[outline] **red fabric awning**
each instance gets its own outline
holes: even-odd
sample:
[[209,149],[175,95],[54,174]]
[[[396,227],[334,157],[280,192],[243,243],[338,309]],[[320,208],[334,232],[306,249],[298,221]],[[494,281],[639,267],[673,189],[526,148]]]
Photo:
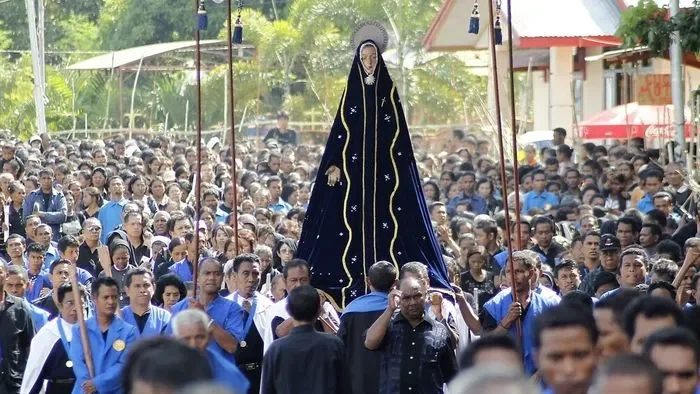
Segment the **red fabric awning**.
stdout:
[[[614,139],[647,138],[673,139],[675,132],[673,124],[673,105],[658,106],[648,105],[639,105],[635,102],[606,110],[579,124],[582,139]],[[685,111],[686,127],[686,136],[690,136],[690,125],[687,121],[691,118],[690,111],[687,107]]]

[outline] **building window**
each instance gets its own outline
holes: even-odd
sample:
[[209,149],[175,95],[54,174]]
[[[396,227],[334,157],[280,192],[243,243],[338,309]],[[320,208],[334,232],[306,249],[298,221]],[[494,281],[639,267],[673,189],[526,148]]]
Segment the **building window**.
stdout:
[[609,75],[605,77],[604,86],[604,99],[605,109],[609,109],[615,106],[617,98],[616,94],[615,83],[615,74]]

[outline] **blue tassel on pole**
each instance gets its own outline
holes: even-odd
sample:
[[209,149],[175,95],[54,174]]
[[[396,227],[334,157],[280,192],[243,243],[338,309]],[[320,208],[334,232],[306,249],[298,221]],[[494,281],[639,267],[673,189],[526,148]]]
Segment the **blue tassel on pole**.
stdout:
[[471,13],[469,24],[469,28],[468,32],[471,34],[477,34],[479,33],[480,23],[480,17],[478,9],[478,1],[479,0],[475,1],[473,9]]
[[208,26],[208,19],[207,12],[204,5],[204,0],[201,0],[199,4],[198,10],[197,13],[197,29],[200,30],[206,30]]
[[503,35],[501,25],[500,16],[497,16],[495,23],[494,30],[495,37],[494,35],[496,45],[502,45],[503,37]]
[[236,20],[233,33],[232,42],[234,44],[241,44],[243,40],[243,26],[241,22],[241,18],[239,14]]

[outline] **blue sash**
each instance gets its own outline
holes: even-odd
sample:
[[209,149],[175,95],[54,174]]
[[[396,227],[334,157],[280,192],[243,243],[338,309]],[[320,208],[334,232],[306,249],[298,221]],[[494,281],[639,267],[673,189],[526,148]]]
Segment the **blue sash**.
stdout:
[[[248,316],[244,326],[244,333],[245,335],[244,339],[248,335],[250,328],[251,328],[254,321],[254,318],[257,305],[257,297],[254,293],[253,298],[253,302]],[[239,293],[237,292],[236,291],[233,301],[237,303],[238,304]]]
[[69,355],[70,344],[67,340],[61,321],[61,317],[59,315],[57,322],[58,329],[61,341],[66,352],[66,355]]

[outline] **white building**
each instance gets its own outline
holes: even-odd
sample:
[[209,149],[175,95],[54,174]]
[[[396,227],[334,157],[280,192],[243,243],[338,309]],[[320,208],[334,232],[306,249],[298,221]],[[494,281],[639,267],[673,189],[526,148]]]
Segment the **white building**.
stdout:
[[[530,59],[532,67],[532,104],[533,109],[532,130],[543,130],[561,127],[572,130],[575,115],[581,121],[614,106],[634,101],[634,76],[640,74],[669,74],[671,65],[667,59],[650,59],[644,54],[619,51],[621,40],[614,35],[619,23],[621,11],[628,6],[636,4],[636,0],[512,0],[514,64],[515,71],[526,71]],[[433,22],[424,40],[424,46],[427,51],[453,52],[458,51],[489,50],[488,0],[478,0],[481,27],[478,35],[468,34],[469,18],[474,4],[474,0],[446,0]],[[507,11],[504,7],[501,13],[504,43],[496,49],[503,118],[508,118],[508,30]],[[700,82],[700,64],[694,56],[686,56],[686,86],[696,87]],[[622,66],[621,62],[636,61],[637,67]],[[662,5],[669,0],[657,0]],[[507,0],[501,2],[506,8]],[[490,89],[490,103],[493,89]]]

